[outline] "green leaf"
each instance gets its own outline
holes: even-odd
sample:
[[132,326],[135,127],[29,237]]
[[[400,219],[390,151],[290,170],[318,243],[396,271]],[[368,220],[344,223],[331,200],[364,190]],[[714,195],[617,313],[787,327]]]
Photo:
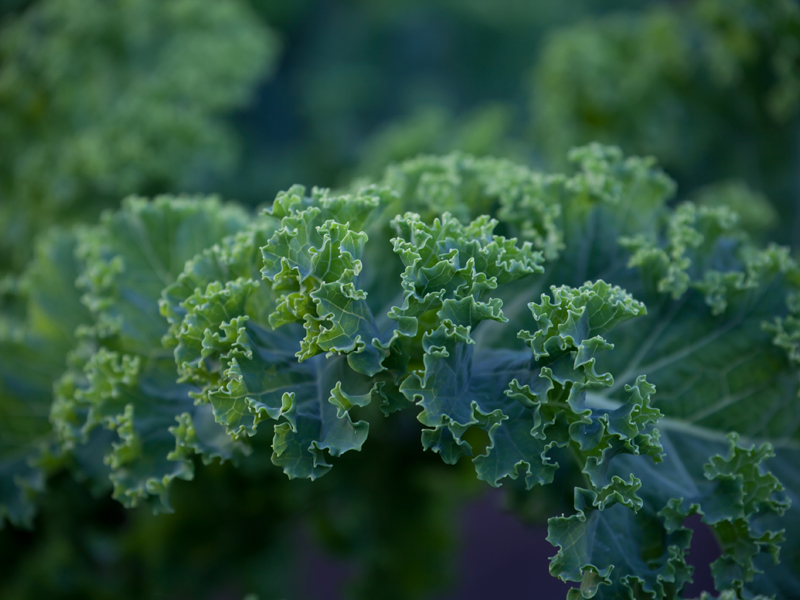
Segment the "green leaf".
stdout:
[[128,198],[119,212],[106,214],[98,227],[81,233],[78,254],[83,264],[79,284],[86,289],[83,300],[92,313],[93,325],[82,329],[80,342],[71,359],[72,367],[58,383],[51,418],[66,449],[86,443],[97,426],[115,431],[117,438],[106,451],[105,462],[110,466],[115,498],[130,507],[158,496],[164,509],[169,509],[167,489],[173,478],[192,478],[191,454],[200,454],[204,460],[233,458],[238,449],[214,422],[209,407],[195,405],[192,395],[198,388],[179,382],[173,360],[160,344],[168,325],[159,317],[158,299],[162,288],[174,282],[187,260],[219,239],[244,227],[248,215],[234,206],[223,207],[217,199],[159,197],[151,202],[138,198]]
[[513,230],[549,258],[556,256],[564,247],[557,221],[559,214],[558,207],[541,196],[540,190],[547,178],[511,161],[489,157],[480,158],[456,152],[445,156],[422,156],[388,167],[380,183],[396,191],[399,197],[389,209],[396,214],[411,212],[420,214],[423,221],[428,222],[447,212],[464,224],[484,214],[489,214],[500,205],[499,219],[515,223],[519,226]]
[[381,338],[366,299],[366,293],[357,286],[362,266],[360,258],[368,235],[360,230],[388,194],[386,190],[366,188],[355,195],[333,196],[317,189],[310,199],[303,199],[304,189],[294,188],[276,199],[272,212],[273,216],[281,216],[281,226],[262,249],[264,261],[263,276],[273,284],[274,289],[284,292],[275,310],[270,316],[270,324],[275,327],[294,322],[302,322],[307,333],[296,356],[302,361],[321,353],[346,354],[350,366],[358,372],[371,376],[382,370],[383,353],[372,342]]
[[[463,305],[471,310],[449,310],[445,313],[454,319],[460,315],[463,321],[444,319],[438,327],[422,336],[424,370],[407,378],[399,389],[424,409],[417,419],[434,430],[423,431],[423,445],[440,453],[446,462],[456,462],[462,455],[472,455],[471,448],[461,437],[472,426],[486,430],[490,441],[487,451],[473,460],[479,477],[496,486],[503,478],[524,475],[527,488],[550,483],[558,466],[547,455],[552,448],[572,446],[581,458],[597,506],[603,508],[619,502],[636,509],[642,505],[635,493],[640,482],[606,476],[608,459],[619,453],[646,454],[660,461],[661,447],[652,426],[662,414],[649,406],[649,398],[654,390],[642,377],[630,390],[629,403],[610,414],[595,414],[586,405],[586,390],[601,389],[613,385],[611,374],[598,374],[595,369],[596,352],[614,348],[598,334],[645,312],[644,307],[620,289],[599,282],[577,289],[553,288],[554,301],[544,295],[541,304],[530,306],[540,329],[533,334],[523,330],[519,335],[533,350],[533,359],[520,352],[489,350],[474,354],[470,331],[485,316],[476,311],[472,295],[461,302],[446,300],[442,308]],[[488,314],[499,319],[503,314]]]
[[403,304],[392,308],[387,315],[398,324],[392,340],[383,346],[388,346],[403,338],[419,338],[446,321],[457,327],[472,329],[485,319],[505,321],[501,308],[502,302],[495,298],[486,301],[489,295],[500,285],[509,283],[541,270],[541,255],[533,251],[529,242],[518,247],[516,241],[491,234],[497,222],[483,216],[466,226],[447,214],[427,225],[417,214],[409,213],[392,221],[400,237],[393,239],[395,252],[401,259],[406,271],[402,274]]
[[[194,395],[201,404],[212,409],[216,421],[221,424],[232,439],[244,442],[257,433],[259,424],[267,419],[278,421],[274,428],[272,460],[291,477],[317,478],[331,469],[325,455],[338,456],[346,451],[360,448],[367,436],[368,423],[351,419],[348,411],[381,396],[382,384],[374,383],[351,368],[350,356],[313,355],[299,362],[295,350],[303,340],[303,329],[291,321],[273,329],[274,316],[286,298],[281,292],[296,280],[296,273],[271,285],[259,276],[263,264],[261,246],[266,254],[277,248],[279,239],[293,240],[289,217],[283,216],[280,226],[267,216],[268,226],[260,223],[204,252],[187,265],[187,269],[162,296],[162,312],[171,323],[166,343],[175,347],[175,358],[182,377],[201,388]],[[292,192],[278,196],[272,214],[287,214],[306,201]],[[353,210],[348,202],[323,196],[319,200],[333,210]],[[300,219],[319,213],[317,206],[299,211]],[[328,257],[338,256],[338,248],[329,247]],[[369,210],[374,202],[371,197],[365,197]]]
[[[665,204],[675,192],[675,183],[659,169],[654,158],[625,157],[618,148],[593,144],[570,151],[570,160],[574,165],[573,172],[566,174],[536,174],[535,182],[528,186],[525,197],[512,198],[498,209],[497,215],[501,226],[523,239],[528,239],[527,230],[538,222],[535,212],[531,213],[529,203],[543,203],[558,215],[556,222],[560,243],[558,252],[547,254],[545,277],[521,281],[500,292],[506,316],[516,328],[529,328],[531,324],[526,304],[553,285],[578,287],[590,280],[603,280],[634,292],[626,267],[631,255],[619,243],[620,237],[642,236],[648,239],[656,239],[663,219],[669,214]],[[475,339],[479,345],[503,346],[504,327],[488,323]]]
[[575,516],[550,518],[548,540],[561,550],[551,559],[550,573],[564,580],[580,582],[580,588],[573,588],[568,595],[568,600],[578,600],[582,598],[607,598],[662,599],[679,597],[683,587],[691,578],[693,568],[687,565],[685,557],[691,540],[691,531],[681,527],[664,535],[657,516],[646,508],[635,513],[619,505],[601,510],[594,508],[597,500],[593,492],[578,488],[575,492]]
[[74,285],[78,270],[74,255],[76,241],[74,234],[53,229],[37,243],[34,259],[22,277],[19,288],[24,312],[21,317],[0,321],[0,528],[7,519],[14,525],[30,527],[35,513],[35,498],[44,489],[46,476],[54,467],[55,440],[47,417],[52,399],[51,386],[65,366],[67,353],[74,342],[73,330],[90,317],[79,301],[80,296]]
[[[649,305],[648,316],[608,333],[616,349],[602,356],[602,364],[617,375],[611,388],[590,392],[586,405],[596,409],[620,410],[623,390],[642,372],[658,389],[655,405],[665,416],[658,424],[665,460],[657,465],[621,457],[610,464],[608,476],[641,480],[642,511],[649,516],[650,539],[661,540],[651,550],[626,548],[625,555],[661,557],[652,569],[639,566],[630,572],[650,584],[645,588],[657,598],[679,593],[660,588],[655,577],[672,556],[680,557],[688,546],[667,541],[678,532],[683,517],[696,509],[716,533],[725,553],[715,569],[718,591],[732,589],[738,598],[760,593],[790,598],[800,587],[796,577],[797,553],[793,546],[777,567],[773,558],[782,537],[776,533],[793,521],[776,517],[786,509],[777,485],[771,487],[768,504],[733,515],[736,499],[757,480],[774,464],[782,465],[781,480],[797,482],[796,468],[781,455],[794,456],[798,423],[792,409],[797,397],[797,376],[791,361],[793,344],[786,326],[792,315],[776,319],[770,315],[786,313],[784,297],[791,308],[798,279],[796,268],[784,248],[755,248],[737,226],[735,216],[726,209],[700,209],[684,204],[663,221],[663,235],[653,235],[647,245],[622,243],[634,251],[629,263],[633,271],[617,271],[619,279]],[[613,564],[596,596],[613,598],[633,592],[634,597],[650,597],[620,571],[621,558],[604,558],[610,539],[589,543],[570,567],[554,566],[554,574],[575,581],[591,578]],[[566,553],[578,529],[587,536],[609,518],[607,528],[641,527],[631,515],[613,517],[585,510],[576,503],[577,515],[551,522],[553,537]],[[744,469],[745,455],[759,467],[733,477],[704,470],[703,465],[722,465],[728,431],[739,431],[742,442],[728,460]],[[777,449],[779,463],[766,463],[770,450],[744,451],[752,443],[771,442]],[[682,507],[669,527],[664,518],[666,507]],[[797,489],[787,489],[788,498],[797,498]]]
[[128,351],[146,354],[160,343],[164,321],[160,319],[157,301],[163,288],[171,284],[189,259],[213,243],[243,227],[247,218],[243,211],[233,205],[223,206],[217,198],[174,198],[164,196],[151,201],[137,197],[126,198],[120,211],[105,214],[99,227],[85,231],[80,237],[78,254],[85,267],[77,284],[86,291],[83,300],[94,316],[96,334],[101,337],[116,336]]
[[[684,440],[688,447],[677,452],[669,439],[665,464],[648,465],[625,458],[615,467],[619,473],[631,468],[643,481],[644,508],[635,515],[623,512],[617,507],[602,512],[592,508],[596,501],[593,494],[576,490],[576,515],[551,519],[548,540],[561,549],[551,562],[551,573],[564,579],[581,582],[582,597],[618,598],[624,597],[664,599],[678,597],[684,585],[690,580],[693,569],[684,562],[693,534],[682,523],[691,514],[700,513],[716,534],[722,548],[722,556],[711,565],[718,590],[735,590],[735,598],[741,597],[743,583],[752,581],[758,570],[752,559],[763,553],[776,559],[783,532],[764,531],[753,522],[756,516],[783,514],[789,503],[774,495],[783,489],[775,477],[761,470],[762,461],[773,455],[770,447],[745,449],[736,445],[737,437],[731,434],[729,456],[712,455],[702,469],[705,477],[698,477],[696,470],[698,452],[707,453],[714,445],[704,446],[691,439]],[[677,492],[683,496],[664,500]]]

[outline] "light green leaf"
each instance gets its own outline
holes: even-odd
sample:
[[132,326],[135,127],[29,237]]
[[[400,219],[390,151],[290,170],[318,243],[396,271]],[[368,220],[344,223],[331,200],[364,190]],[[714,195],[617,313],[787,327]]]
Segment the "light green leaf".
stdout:
[[[271,284],[260,277],[260,270],[265,263],[260,248],[265,246],[264,255],[276,250],[283,239],[290,246],[300,238],[294,237],[286,215],[279,226],[266,216],[271,224],[255,223],[250,229],[206,251],[188,264],[186,272],[162,296],[162,312],[171,323],[166,342],[175,348],[175,358],[182,377],[200,387],[196,401],[208,406],[231,438],[243,442],[256,434],[262,421],[274,420],[273,459],[290,477],[317,478],[331,469],[325,453],[335,456],[362,446],[369,428],[365,421],[354,421],[348,413],[353,407],[368,404],[374,396],[383,399],[382,383],[374,383],[351,368],[348,355],[312,355],[299,362],[296,350],[303,340],[303,329],[291,321],[273,330],[276,312],[287,306],[285,287],[296,281],[296,274],[285,279],[275,273],[278,283]],[[293,214],[294,207],[305,203],[295,189],[278,197],[272,214]],[[316,200],[334,212],[354,209],[347,202],[323,196]],[[326,256],[340,263],[339,248],[329,236]],[[301,210],[298,219],[319,214],[318,206]],[[371,211],[374,198],[365,196],[367,208]],[[329,221],[325,233],[337,228]],[[331,262],[322,271],[332,273]],[[334,240],[347,244],[346,236]],[[305,267],[294,265],[287,272]]]
[[264,261],[263,276],[278,290],[284,292],[275,310],[270,316],[270,326],[275,327],[294,322],[303,322],[306,333],[297,356],[301,361],[321,353],[346,354],[351,368],[366,375],[373,375],[381,370],[384,355],[373,343],[380,335],[366,301],[366,293],[358,287],[358,278],[362,268],[361,257],[368,235],[359,230],[389,194],[387,190],[367,188],[354,195],[335,196],[316,190],[310,199],[303,199],[303,188],[294,188],[276,199],[272,214],[281,217],[281,226],[262,249]]
[[128,198],[119,212],[106,214],[98,227],[81,233],[78,254],[83,266],[78,283],[87,290],[83,300],[92,313],[93,325],[82,329],[80,343],[71,359],[72,367],[58,383],[51,418],[65,448],[70,449],[85,443],[98,426],[115,431],[117,440],[107,450],[104,461],[110,466],[115,498],[130,507],[158,496],[164,509],[169,509],[167,488],[174,478],[190,479],[193,473],[191,455],[196,452],[206,460],[232,458],[238,450],[227,437],[215,431],[209,407],[195,405],[192,395],[198,389],[189,384],[177,383],[178,375],[171,357],[160,345],[168,326],[158,315],[158,299],[162,288],[174,282],[187,260],[206,247],[245,226],[247,215],[235,206],[223,207],[217,199],[159,197],[151,202],[138,198]]

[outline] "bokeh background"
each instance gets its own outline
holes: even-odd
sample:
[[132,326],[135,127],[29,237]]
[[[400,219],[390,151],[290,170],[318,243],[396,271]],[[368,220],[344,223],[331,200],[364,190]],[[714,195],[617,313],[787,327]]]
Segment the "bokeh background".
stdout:
[[[250,206],[268,205],[277,192],[295,183],[337,188],[356,178],[380,177],[388,164],[424,153],[461,152],[510,158],[538,169],[562,170],[568,148],[594,140],[619,145],[626,154],[652,154],[679,185],[678,199],[734,206],[754,237],[798,246],[800,235],[800,7],[791,0],[248,0],[0,0],[0,341],[12,339],[23,308],[24,269],[37,251],[37,236],[55,227],[91,222],[127,194],[214,193]],[[319,482],[288,481],[257,451],[241,465],[198,466],[195,482],[175,484],[174,514],[153,516],[145,509],[126,510],[109,498],[109,488],[85,486],[55,468],[32,530],[10,525],[0,532],[0,598],[108,598],[265,599],[408,598],[452,599],[491,598],[561,598],[567,587],[548,576],[544,518],[570,505],[572,485],[567,473],[546,496],[513,487],[488,493],[464,464],[454,470],[422,452],[413,418],[406,425],[373,435],[382,451],[350,457]],[[706,564],[717,551],[710,535],[699,526],[691,560]],[[54,370],[63,365],[65,349],[54,346],[41,350]],[[9,413],[14,390],[0,390],[0,418]],[[694,593],[711,588],[707,569],[697,571]],[[25,393],[47,395],[49,383],[44,375]],[[0,470],[10,446],[0,435]]]

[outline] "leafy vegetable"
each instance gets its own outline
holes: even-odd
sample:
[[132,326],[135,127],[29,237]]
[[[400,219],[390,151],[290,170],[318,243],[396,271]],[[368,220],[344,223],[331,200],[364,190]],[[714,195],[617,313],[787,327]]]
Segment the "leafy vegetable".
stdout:
[[[676,187],[649,159],[625,158],[617,148],[592,145],[572,151],[572,174],[543,175],[506,161],[460,155],[419,158],[390,169],[380,183],[340,193],[297,186],[279,194],[269,210],[255,218],[213,199],[130,199],[97,227],[77,232],[78,282],[88,311],[50,413],[64,451],[77,452],[86,443],[103,445],[115,497],[129,507],[159,497],[167,509],[170,482],[193,477],[192,456],[225,460],[266,452],[289,478],[318,479],[353,450],[391,454],[385,432],[404,423],[402,413],[415,415],[422,445],[450,465],[471,457],[477,478],[497,487],[517,478],[531,494],[547,494],[560,469],[577,476],[573,507],[549,520],[549,539],[558,550],[549,567],[554,576],[579,583],[569,598],[680,599],[693,573],[685,558],[692,539],[684,519],[697,513],[716,535],[723,554],[712,566],[718,592],[725,598],[750,598],[760,594],[792,599],[798,590],[798,538],[793,528],[798,477],[798,268],[785,247],[755,245],[728,206],[667,204]],[[114,432],[112,440],[92,440],[101,426]]]

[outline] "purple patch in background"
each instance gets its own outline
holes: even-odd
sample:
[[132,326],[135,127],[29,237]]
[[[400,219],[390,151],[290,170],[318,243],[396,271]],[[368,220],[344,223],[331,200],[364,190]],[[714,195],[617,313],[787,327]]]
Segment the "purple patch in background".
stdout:
[[[549,575],[549,559],[557,550],[546,541],[547,528],[526,525],[513,515],[502,510],[502,491],[492,490],[476,502],[467,507],[462,518],[462,550],[457,569],[460,584],[450,593],[437,597],[436,600],[476,600],[488,598],[502,598],[506,600],[529,600],[534,590],[537,598],[564,599],[571,586]],[[711,530],[700,521],[699,516],[692,516],[685,524],[695,531],[687,561],[695,567],[694,580],[684,591],[685,597],[697,597],[703,591],[714,591],[709,564],[721,554]]]
[[[502,598],[506,600],[529,600],[533,591],[536,598],[551,599],[564,599],[570,586],[549,575],[549,559],[556,551],[546,540],[546,527],[526,525],[513,515],[502,510],[502,490],[491,490],[478,500],[467,505],[460,518],[461,528],[460,550],[455,564],[456,585],[450,592],[433,596],[433,600],[484,600],[488,598]],[[343,589],[354,571],[346,562],[334,559],[322,553],[305,537],[302,545],[305,556],[301,587],[307,600],[344,600]],[[720,555],[719,547],[709,528],[696,515],[686,520],[686,525],[695,531],[687,561],[695,567],[694,580],[684,591],[685,597],[698,597],[702,591],[713,592],[714,588],[709,564]]]
[[471,600],[481,598],[502,598],[506,600],[530,600],[534,591],[537,598],[550,599],[564,599],[570,586],[549,575],[549,559],[556,551],[546,540],[546,528],[527,525],[512,514],[502,510],[502,491],[492,489],[478,501],[467,506],[462,517],[462,551],[456,567],[459,583],[452,592],[438,597],[437,600]]

